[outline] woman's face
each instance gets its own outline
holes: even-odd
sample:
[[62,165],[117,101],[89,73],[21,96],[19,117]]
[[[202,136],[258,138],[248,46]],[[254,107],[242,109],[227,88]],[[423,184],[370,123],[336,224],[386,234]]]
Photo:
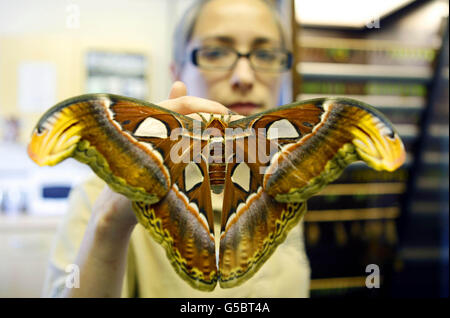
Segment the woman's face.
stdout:
[[[244,55],[254,49],[261,48],[279,48],[281,44],[281,35],[270,9],[261,0],[214,0],[204,6],[198,17],[188,49],[189,54],[195,48],[206,46],[231,47]],[[210,99],[221,103],[236,112],[245,115],[258,112],[276,106],[279,95],[281,77],[281,73],[273,72],[263,72],[253,70],[247,58],[241,57],[231,70],[206,70],[199,68],[188,61],[179,74],[179,78],[187,85],[189,95]]]

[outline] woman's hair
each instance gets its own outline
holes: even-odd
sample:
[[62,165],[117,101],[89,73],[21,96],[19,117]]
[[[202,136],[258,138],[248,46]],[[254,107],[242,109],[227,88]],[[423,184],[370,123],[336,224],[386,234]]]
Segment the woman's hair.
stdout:
[[[186,61],[187,56],[186,51],[190,40],[198,17],[204,5],[211,0],[196,0],[186,11],[178,23],[175,29],[173,41],[173,60],[178,70],[181,69]],[[290,47],[289,42],[287,39],[286,31],[283,26],[280,16],[274,5],[268,0],[259,0],[268,5],[272,12],[276,23],[281,35],[282,47],[286,48]]]

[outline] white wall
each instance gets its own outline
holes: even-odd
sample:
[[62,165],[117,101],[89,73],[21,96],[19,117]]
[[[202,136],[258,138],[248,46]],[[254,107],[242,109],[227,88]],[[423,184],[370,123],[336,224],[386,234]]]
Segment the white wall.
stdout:
[[[156,0],[97,0],[93,1],[85,0],[42,0],[38,1],[26,0],[18,0],[12,1],[0,0],[0,38],[16,39],[25,38],[53,38],[73,46],[71,50],[78,50],[77,46],[96,47],[112,47],[133,50],[133,46],[140,50],[144,49],[148,50],[150,64],[149,70],[150,97],[152,101],[159,101],[167,96],[171,78],[168,70],[170,65],[172,33],[171,28],[174,22],[173,8],[177,6],[177,1],[173,0],[166,1]],[[78,15],[79,27],[72,22],[77,19]],[[9,104],[5,107],[11,107],[11,100],[7,100]],[[0,86],[7,84],[0,82]],[[8,48],[4,46],[2,51]],[[5,70],[0,69],[0,73]]]

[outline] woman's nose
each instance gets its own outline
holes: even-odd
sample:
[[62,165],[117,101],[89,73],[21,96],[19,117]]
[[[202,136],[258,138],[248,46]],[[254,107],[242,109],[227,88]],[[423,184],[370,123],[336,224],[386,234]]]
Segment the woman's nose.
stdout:
[[251,66],[248,58],[240,57],[235,66],[232,74],[231,81],[232,89],[243,94],[248,92],[252,89],[255,80],[254,71]]

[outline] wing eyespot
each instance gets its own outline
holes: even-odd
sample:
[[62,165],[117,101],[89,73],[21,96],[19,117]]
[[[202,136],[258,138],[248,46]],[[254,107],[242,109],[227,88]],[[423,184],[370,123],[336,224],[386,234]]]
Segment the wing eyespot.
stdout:
[[237,165],[234,168],[231,174],[231,181],[237,186],[243,190],[248,193],[250,191],[251,179],[251,173],[250,169],[246,163],[242,162]]
[[195,163],[191,162],[185,167],[184,172],[184,187],[187,193],[188,192],[189,192],[198,186],[203,183],[204,177],[203,173],[199,166]]
[[134,136],[139,137],[148,137],[165,138],[169,138],[169,130],[166,124],[162,121],[152,117],[148,117],[138,125],[133,133]]
[[267,139],[271,140],[274,139],[294,138],[298,138],[301,136],[300,134],[294,125],[287,119],[281,119],[271,123],[267,129]]

